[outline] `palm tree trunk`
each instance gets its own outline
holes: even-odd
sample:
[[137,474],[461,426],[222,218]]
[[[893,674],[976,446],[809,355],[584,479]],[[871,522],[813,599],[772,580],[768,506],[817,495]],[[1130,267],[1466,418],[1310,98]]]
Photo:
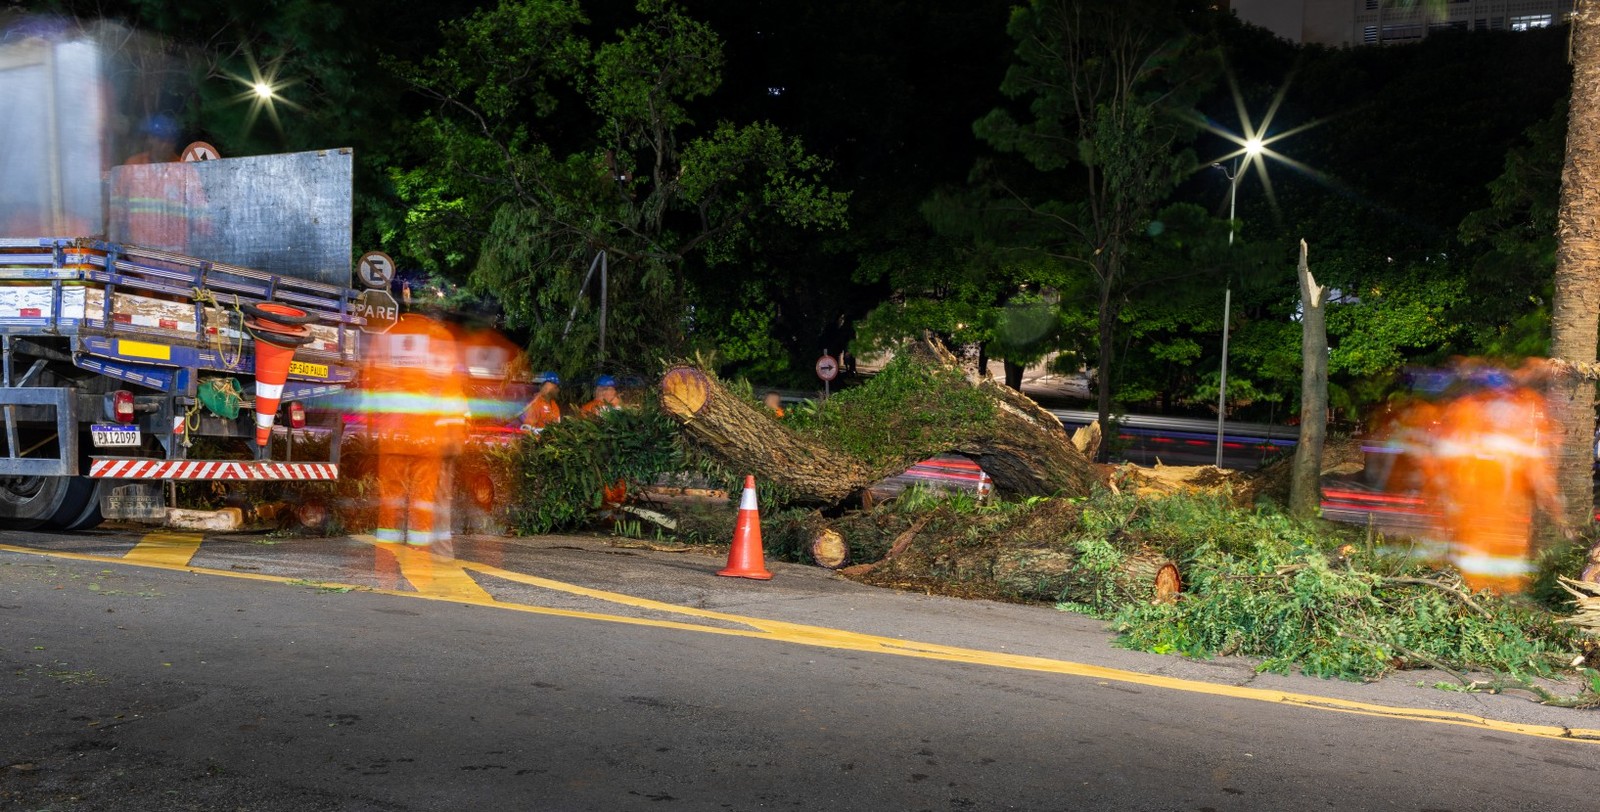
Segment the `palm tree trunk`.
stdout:
[[[1595,0],[1581,2],[1573,18],[1572,53],[1574,76],[1558,218],[1558,243],[1552,318],[1551,350],[1554,357],[1576,363],[1594,363],[1600,333],[1600,254],[1600,8]],[[1578,375],[1564,375],[1553,383],[1548,401],[1552,422],[1558,427],[1561,443],[1556,469],[1557,483],[1563,499],[1563,518],[1570,527],[1581,528],[1591,523],[1593,504],[1593,465],[1595,382]],[[1600,544],[1591,553],[1591,560],[1600,561]]]

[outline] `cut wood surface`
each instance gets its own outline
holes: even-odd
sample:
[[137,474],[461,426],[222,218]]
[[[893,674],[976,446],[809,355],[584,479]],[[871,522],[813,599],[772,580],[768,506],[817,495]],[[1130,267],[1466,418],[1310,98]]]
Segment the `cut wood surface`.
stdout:
[[[829,505],[841,503],[878,481],[901,473],[912,464],[948,451],[973,459],[988,473],[1000,493],[1020,496],[1053,495],[1087,495],[1094,477],[1087,459],[1075,446],[1056,418],[1021,393],[990,381],[975,382],[963,377],[963,385],[979,389],[994,405],[993,419],[962,428],[964,436],[907,448],[898,460],[871,465],[827,444],[821,439],[791,430],[765,410],[729,392],[715,376],[694,366],[677,366],[666,373],[661,383],[663,406],[681,422],[686,436],[699,447],[734,470],[783,487],[800,502]],[[935,343],[926,339],[909,345],[904,351],[921,363],[959,368],[955,357]]]
[[771,415],[730,393],[714,376],[694,367],[676,367],[667,372],[662,381],[662,404],[682,423],[685,434],[703,449],[740,474],[753,475],[760,481],[780,485],[808,501],[826,504],[840,503],[878,478],[864,464],[786,428]]
[[849,562],[849,548],[843,536],[837,531],[831,528],[826,528],[815,535],[809,546],[809,551],[813,561],[818,565],[828,569],[838,569]]

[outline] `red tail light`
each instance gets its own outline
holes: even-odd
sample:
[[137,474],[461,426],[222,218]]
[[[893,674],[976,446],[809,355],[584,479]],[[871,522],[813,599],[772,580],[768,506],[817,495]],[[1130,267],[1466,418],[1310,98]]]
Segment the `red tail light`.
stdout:
[[296,429],[304,428],[306,424],[306,410],[301,402],[296,401],[288,404],[288,416],[290,427]]
[[131,391],[123,390],[113,392],[113,416],[116,422],[126,424],[135,422],[134,396]]

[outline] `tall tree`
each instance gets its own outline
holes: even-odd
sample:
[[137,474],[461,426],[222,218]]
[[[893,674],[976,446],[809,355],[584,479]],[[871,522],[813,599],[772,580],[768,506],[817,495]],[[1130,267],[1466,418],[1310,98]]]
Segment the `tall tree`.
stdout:
[[1146,228],[1153,214],[1195,162],[1179,149],[1193,135],[1187,114],[1212,75],[1210,55],[1188,31],[1175,0],[1034,0],[1014,10],[1008,30],[1017,43],[1015,59],[1000,88],[1007,96],[1026,103],[1025,114],[999,108],[975,123],[975,133],[999,150],[1018,154],[1039,173],[1066,173],[1065,186],[1044,188],[1002,180],[1011,207],[1034,221],[1039,231],[1035,249],[1088,273],[1096,283],[1098,410],[1102,424],[1110,415],[1115,333],[1130,242]]
[[[1596,360],[1600,331],[1600,0],[1581,0],[1572,17],[1573,83],[1557,226],[1558,240],[1551,322],[1551,347],[1553,356],[1574,365],[1592,365]],[[1563,498],[1566,523],[1573,528],[1586,527],[1593,521],[1593,447],[1595,423],[1595,382],[1587,376],[1571,374],[1560,376],[1550,392],[1549,402],[1552,420],[1560,427],[1561,443],[1557,467],[1557,484]],[[1591,550],[1586,580],[1600,575],[1600,543]]]
[[[600,364],[638,365],[687,350],[692,337],[714,333],[692,305],[687,265],[724,266],[752,254],[760,222],[773,221],[818,228],[842,224],[846,197],[821,181],[828,164],[769,122],[696,124],[691,105],[716,91],[722,79],[722,42],[711,28],[665,0],[640,0],[633,24],[602,43],[583,36],[588,18],[575,0],[506,0],[446,26],[444,49],[403,73],[436,107],[416,131],[429,150],[424,163],[395,172],[411,203],[410,253],[445,266],[471,265],[475,284],[498,295],[514,325],[529,330],[534,356],[574,374]],[[600,250],[608,255],[608,359],[595,353],[599,317],[585,271]]]

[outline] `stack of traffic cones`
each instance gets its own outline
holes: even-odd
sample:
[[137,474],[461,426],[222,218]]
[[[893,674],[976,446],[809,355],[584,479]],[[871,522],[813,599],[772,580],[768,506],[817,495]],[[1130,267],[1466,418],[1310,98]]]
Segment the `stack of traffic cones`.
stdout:
[[770,580],[774,576],[765,568],[760,529],[760,523],[755,485],[753,476],[747,476],[744,485],[734,537],[726,568],[717,572],[718,576],[739,577],[760,580]]
[[246,304],[243,309],[249,316],[243,324],[255,341],[255,377],[256,445],[263,449],[269,447],[276,414],[295,350],[313,340],[307,325],[317,318],[300,309],[277,303]]

